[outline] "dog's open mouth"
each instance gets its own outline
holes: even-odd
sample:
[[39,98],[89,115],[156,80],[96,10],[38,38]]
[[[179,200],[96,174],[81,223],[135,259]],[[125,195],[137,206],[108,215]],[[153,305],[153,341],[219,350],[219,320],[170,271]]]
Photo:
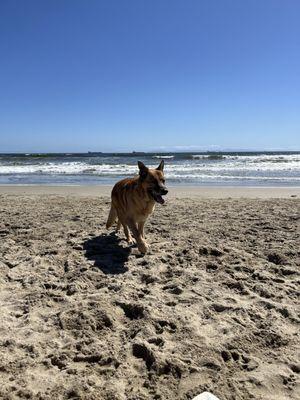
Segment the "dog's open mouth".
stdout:
[[153,199],[157,202],[161,204],[164,204],[165,200],[163,199],[162,195],[159,194],[155,192],[149,191],[151,192],[149,192]]

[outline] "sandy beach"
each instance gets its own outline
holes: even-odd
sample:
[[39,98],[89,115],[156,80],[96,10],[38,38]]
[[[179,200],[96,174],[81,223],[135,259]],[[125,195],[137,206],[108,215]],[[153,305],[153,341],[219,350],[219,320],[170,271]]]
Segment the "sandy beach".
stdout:
[[[168,198],[174,199],[179,198],[214,198],[218,199],[231,198],[260,198],[260,199],[300,197],[300,187],[268,187],[228,186],[224,187],[212,186],[174,186],[168,185],[169,190]],[[49,195],[72,196],[89,197],[104,196],[110,197],[112,185],[31,185],[0,185],[0,194],[23,195]]]
[[295,400],[300,397],[299,282],[300,253],[299,248],[300,188],[172,188],[165,206],[158,206],[146,226],[146,237],[151,250],[142,258],[135,247],[128,247],[123,235],[105,231],[105,223],[109,209],[109,187],[89,186],[0,186],[0,398],[4,399],[169,400],[187,400],[208,389],[222,400],[252,399],[267,400]]

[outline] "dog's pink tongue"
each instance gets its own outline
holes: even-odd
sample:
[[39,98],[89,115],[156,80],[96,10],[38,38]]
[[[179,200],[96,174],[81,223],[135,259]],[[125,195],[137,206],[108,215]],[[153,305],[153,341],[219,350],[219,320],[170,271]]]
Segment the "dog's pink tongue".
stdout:
[[157,199],[160,204],[164,204],[165,200],[161,197],[163,196],[158,195],[157,198]]

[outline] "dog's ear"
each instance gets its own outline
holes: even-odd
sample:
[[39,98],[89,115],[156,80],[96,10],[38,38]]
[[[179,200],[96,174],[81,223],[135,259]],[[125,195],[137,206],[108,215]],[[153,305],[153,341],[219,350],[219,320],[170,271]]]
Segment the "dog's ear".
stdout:
[[162,171],[163,171],[164,167],[164,160],[162,160],[159,165],[156,169]]
[[144,164],[143,162],[139,161],[138,160],[139,174],[142,179],[145,179],[147,175],[149,170],[148,169]]

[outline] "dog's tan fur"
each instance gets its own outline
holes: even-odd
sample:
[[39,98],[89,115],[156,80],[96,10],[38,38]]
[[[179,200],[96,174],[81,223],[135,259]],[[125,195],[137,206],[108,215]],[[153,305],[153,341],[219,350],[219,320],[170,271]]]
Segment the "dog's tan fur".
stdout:
[[144,226],[147,219],[153,212],[155,205],[155,198],[161,200],[158,202],[163,202],[161,196],[167,193],[163,172],[164,162],[162,161],[157,169],[148,169],[142,162],[138,162],[139,170],[139,175],[133,178],[127,178],[117,182],[113,188],[111,198],[111,207],[106,226],[108,230],[117,220],[117,231],[122,225],[128,243],[132,243],[131,231],[133,236],[136,241],[138,248],[141,253],[146,253],[148,248],[144,235]]

